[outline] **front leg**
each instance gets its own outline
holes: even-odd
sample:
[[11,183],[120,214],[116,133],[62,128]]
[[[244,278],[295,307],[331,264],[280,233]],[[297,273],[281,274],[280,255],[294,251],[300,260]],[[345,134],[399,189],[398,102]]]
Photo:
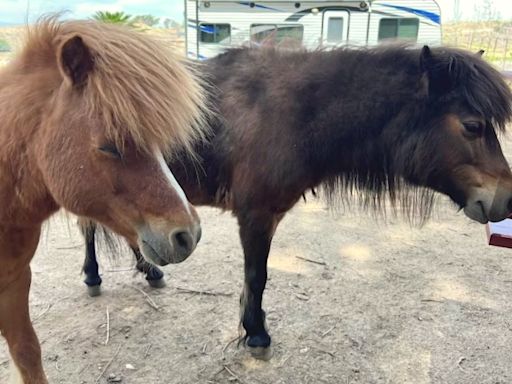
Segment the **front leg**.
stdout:
[[22,229],[18,228],[5,230],[0,227],[0,257],[1,261],[0,276],[0,332],[7,342],[14,369],[16,382],[27,384],[47,384],[46,376],[43,370],[40,345],[30,319],[29,310],[29,293],[31,282],[31,273],[29,264],[39,241],[40,228],[30,228]]
[[14,383],[35,384],[47,384],[47,380],[42,365],[40,345],[29,317],[28,299],[31,277],[30,267],[26,266],[23,272],[5,288],[0,293],[0,330],[7,342],[10,354],[14,363],[12,369],[14,370],[12,379]]
[[97,260],[95,244],[96,223],[80,220],[79,225],[80,229],[85,239],[86,246],[85,253],[85,258],[83,268],[86,277],[84,281],[87,286],[89,296],[93,297],[101,295],[101,286],[102,280],[99,274],[99,266]]
[[146,261],[138,248],[131,247],[137,262],[136,267],[139,271],[146,274],[146,279],[149,285],[153,288],[162,288],[166,286],[163,272],[156,266],[151,264]]
[[267,279],[267,260],[273,235],[280,218],[281,217],[268,212],[264,213],[255,210],[239,214],[238,219],[240,227],[240,236],[244,252],[245,270],[245,280],[244,289],[241,298],[241,322],[246,332],[245,341],[254,358],[265,359],[270,358],[270,349],[271,339],[266,329],[265,322],[265,313],[262,308],[262,298]]

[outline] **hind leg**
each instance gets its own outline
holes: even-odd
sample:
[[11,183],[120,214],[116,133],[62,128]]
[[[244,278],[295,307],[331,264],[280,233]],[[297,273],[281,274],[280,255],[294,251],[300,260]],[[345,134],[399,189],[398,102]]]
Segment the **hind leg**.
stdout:
[[251,211],[238,215],[240,235],[244,252],[245,268],[245,280],[244,289],[241,298],[241,320],[246,333],[246,343],[254,358],[265,359],[270,358],[270,348],[271,340],[265,325],[265,313],[262,308],[262,299],[267,279],[267,260],[274,231],[282,215],[276,215],[269,213],[263,213],[259,211]]
[[94,223],[85,223],[87,224],[80,223],[81,231],[85,239],[86,246],[83,270],[86,276],[84,281],[87,286],[89,296],[93,297],[101,295],[101,286],[102,280],[99,274],[99,266],[97,260],[95,245],[95,234],[96,228]]
[[157,267],[149,263],[145,260],[143,256],[137,248],[131,247],[132,251],[134,254],[137,261],[136,268],[141,272],[146,274],[146,279],[149,285],[154,288],[162,288],[166,285],[163,272]]

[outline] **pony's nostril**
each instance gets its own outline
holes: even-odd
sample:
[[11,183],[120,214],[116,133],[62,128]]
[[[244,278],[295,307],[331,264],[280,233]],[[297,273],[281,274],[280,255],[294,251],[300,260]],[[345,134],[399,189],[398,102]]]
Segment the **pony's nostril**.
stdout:
[[171,241],[177,252],[189,254],[194,250],[195,244],[192,236],[189,231],[183,230],[174,232],[171,236]]
[[512,214],[512,199],[511,197],[508,201],[507,208],[509,215]]
[[196,235],[196,244],[199,243],[200,239],[201,241],[202,233],[202,229],[200,226],[199,228]]

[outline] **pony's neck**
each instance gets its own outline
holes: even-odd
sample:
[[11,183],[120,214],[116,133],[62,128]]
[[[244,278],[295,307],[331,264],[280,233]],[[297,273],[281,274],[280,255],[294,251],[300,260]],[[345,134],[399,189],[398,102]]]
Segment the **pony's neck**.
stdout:
[[[307,143],[306,152],[318,178],[317,182],[341,175],[363,179],[386,178],[397,146],[404,131],[414,125],[422,109],[422,91],[417,68],[407,51],[393,57],[383,53],[383,57],[364,51],[341,50],[330,53],[326,52],[323,64],[316,69],[305,88],[316,90],[303,103],[310,111],[310,116],[306,116],[307,126],[311,139]],[[304,93],[299,96],[304,99]]]
[[0,175],[1,181],[0,200],[3,206],[0,212],[0,220],[4,222],[8,221],[14,225],[25,225],[27,221],[35,222],[39,216],[43,220],[58,208],[48,192],[38,165],[36,155],[38,144],[38,134],[41,129],[41,124],[56,85],[55,81],[57,73],[49,71],[42,71],[38,73],[23,73],[23,70],[17,70],[19,63],[12,63],[0,76],[0,136]]

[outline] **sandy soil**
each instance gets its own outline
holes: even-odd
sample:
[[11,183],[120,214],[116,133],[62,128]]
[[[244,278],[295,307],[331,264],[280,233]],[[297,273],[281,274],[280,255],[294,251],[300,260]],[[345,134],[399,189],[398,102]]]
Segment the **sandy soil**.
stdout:
[[[277,231],[270,259],[270,279],[265,300],[273,343],[273,358],[268,362],[256,361],[241,347],[230,341],[238,335],[238,295],[242,286],[242,258],[235,219],[210,208],[201,208],[204,237],[194,255],[182,264],[165,268],[168,286],[161,290],[151,290],[141,275],[135,274],[132,260],[127,253],[115,262],[102,254],[103,296],[88,298],[80,273],[84,249],[73,219],[58,215],[49,222],[32,265],[34,277],[31,299],[32,317],[42,344],[45,366],[51,383],[104,383],[119,380],[124,383],[334,383],[426,383],[512,383],[512,303],[512,250],[486,246],[485,227],[471,222],[444,200],[440,202],[434,218],[423,229],[411,228],[400,219],[374,220],[367,214],[355,212],[333,214],[319,201],[310,200],[307,204],[301,203],[286,217]],[[5,382],[8,372],[6,346],[0,343],[0,382]],[[214,293],[210,295],[187,292],[186,289]],[[512,156],[512,146],[507,142],[507,153]],[[159,309],[149,304],[149,296]]]

